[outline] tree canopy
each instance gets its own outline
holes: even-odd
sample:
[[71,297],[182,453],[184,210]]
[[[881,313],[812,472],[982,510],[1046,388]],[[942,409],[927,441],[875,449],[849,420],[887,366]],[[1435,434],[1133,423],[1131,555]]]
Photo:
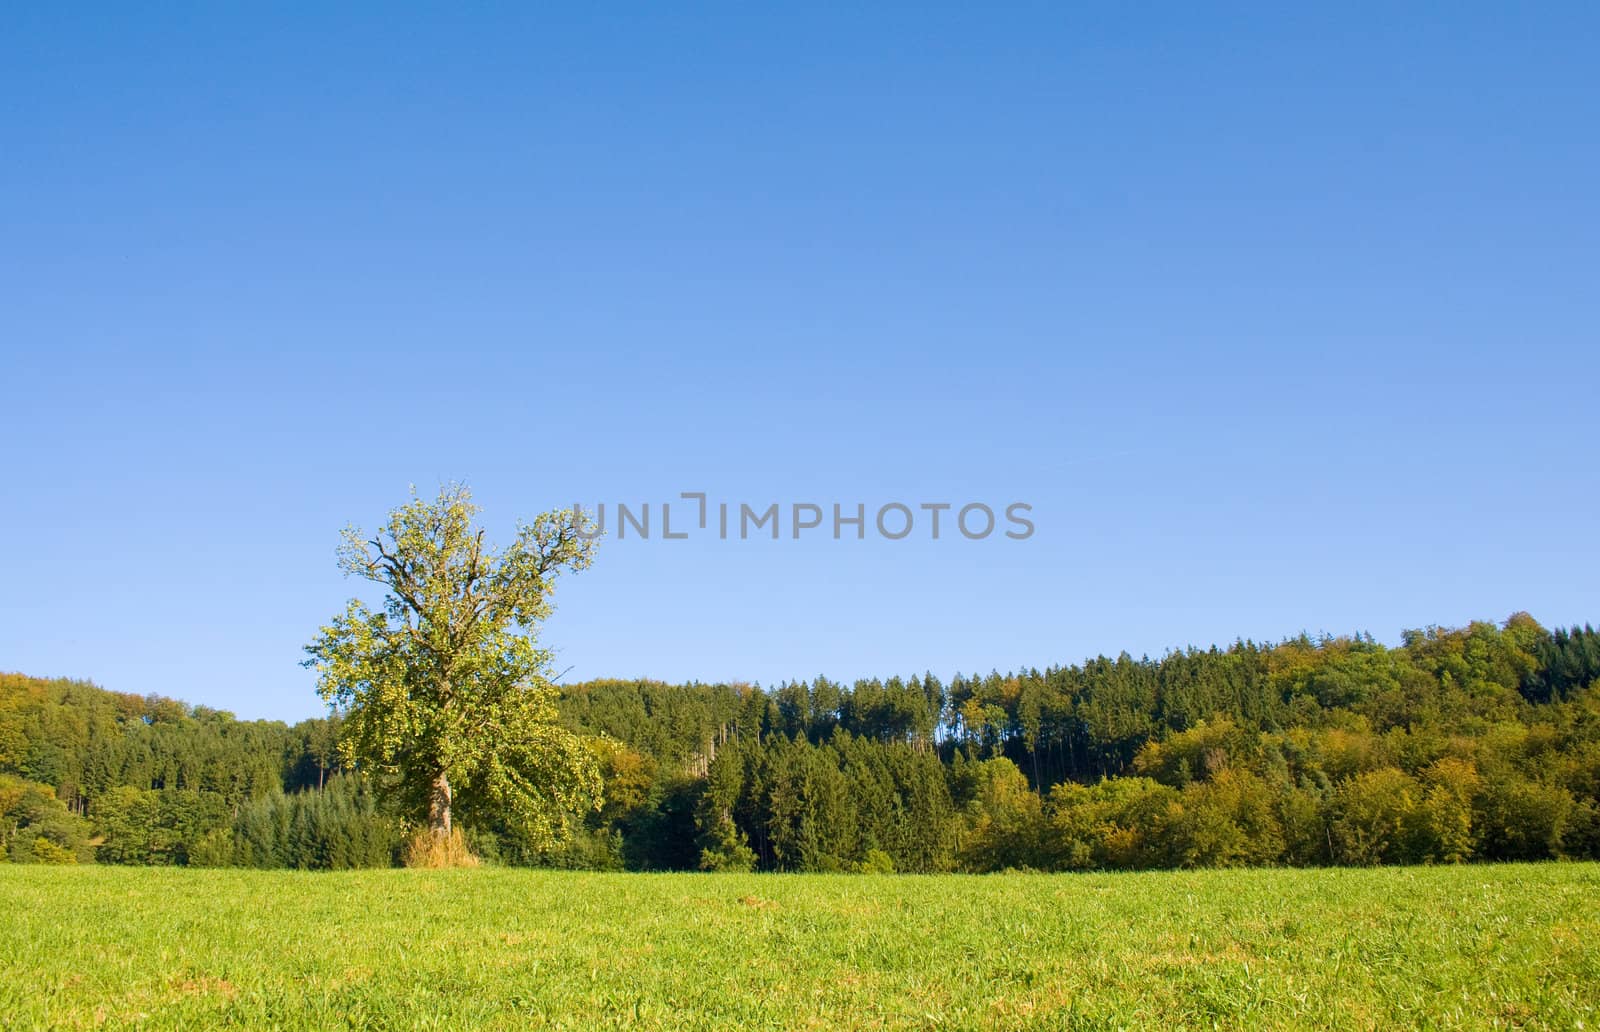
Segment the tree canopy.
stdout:
[[514,828],[531,843],[548,844],[563,835],[571,816],[596,807],[602,790],[595,760],[578,736],[558,723],[548,652],[538,645],[536,627],[551,611],[554,582],[562,571],[580,571],[591,563],[595,544],[572,509],[546,513],[518,527],[511,544],[495,551],[474,521],[479,511],[465,485],[446,485],[432,501],[416,497],[393,511],[370,539],[352,526],[344,531],[338,562],[345,573],[380,585],[385,594],[378,610],[355,598],[306,646],[322,697],[343,717],[345,759],[350,765],[376,774],[380,784],[394,786],[413,816],[425,819],[435,835],[449,836],[455,810]]

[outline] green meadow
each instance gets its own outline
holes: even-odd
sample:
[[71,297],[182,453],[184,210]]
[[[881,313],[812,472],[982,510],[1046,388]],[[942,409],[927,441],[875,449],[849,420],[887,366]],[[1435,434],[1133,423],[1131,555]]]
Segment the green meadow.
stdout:
[[1600,864],[1561,864],[1305,870],[1284,869],[1067,875],[875,876],[704,874],[600,874],[505,869],[308,872],[96,867],[0,866],[0,1015],[6,1028],[307,1028],[696,1029],[1595,1028],[1600,1000]]

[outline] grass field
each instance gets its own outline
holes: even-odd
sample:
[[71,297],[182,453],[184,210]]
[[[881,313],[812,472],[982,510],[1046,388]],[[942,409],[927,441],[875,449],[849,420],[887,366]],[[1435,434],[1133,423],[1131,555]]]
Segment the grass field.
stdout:
[[0,1023],[7,1028],[105,1027],[380,1028],[973,1028],[1595,1028],[1600,1000],[1600,865],[1556,865],[1415,869],[962,877],[616,875],[500,870],[315,873],[0,866]]

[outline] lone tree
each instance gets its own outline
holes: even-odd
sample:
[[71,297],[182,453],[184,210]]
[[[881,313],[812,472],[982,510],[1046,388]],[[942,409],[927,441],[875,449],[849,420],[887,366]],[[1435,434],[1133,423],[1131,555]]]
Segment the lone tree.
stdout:
[[575,510],[550,511],[519,527],[513,543],[499,552],[490,549],[473,521],[479,510],[465,485],[450,484],[431,502],[412,495],[369,540],[353,526],[345,529],[338,559],[345,573],[381,584],[386,592],[381,612],[354,599],[306,647],[321,696],[345,718],[341,749],[348,763],[384,774],[414,815],[425,819],[437,841],[451,837],[452,813],[481,816],[522,832],[535,847],[546,846],[564,834],[568,816],[599,805],[601,782],[594,758],[581,739],[556,723],[555,691],[548,678],[550,654],[538,647],[534,630],[552,609],[553,582],[561,571],[580,571],[591,563],[595,542]]

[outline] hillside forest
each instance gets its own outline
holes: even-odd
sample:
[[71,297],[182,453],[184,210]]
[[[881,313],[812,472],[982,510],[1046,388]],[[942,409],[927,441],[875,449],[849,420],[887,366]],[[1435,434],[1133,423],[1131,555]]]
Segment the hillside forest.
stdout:
[[[1521,612],[1502,623],[1408,631],[1391,647],[1366,634],[1174,651],[1159,658],[1097,657],[1079,664],[941,679],[930,673],[842,683],[822,677],[772,686],[606,680],[560,686],[559,720],[593,752],[605,785],[598,807],[537,848],[489,812],[462,823],[470,849],[487,863],[615,870],[693,870],[971,872],[1272,865],[1359,865],[1600,858],[1600,633],[1589,627],[1549,630]],[[86,682],[0,674],[0,850],[9,862],[183,865],[321,869],[395,865],[409,827],[379,783],[340,760],[338,714],[289,726],[161,697],[121,694]]]

